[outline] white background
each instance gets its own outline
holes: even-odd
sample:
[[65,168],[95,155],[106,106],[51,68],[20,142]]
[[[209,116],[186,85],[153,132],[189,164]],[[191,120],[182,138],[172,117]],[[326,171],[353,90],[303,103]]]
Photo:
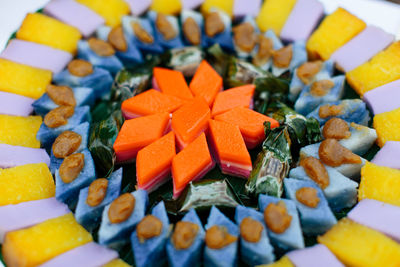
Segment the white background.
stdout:
[[[333,12],[338,6],[342,6],[358,16],[368,23],[378,26],[393,34],[395,34],[397,39],[400,39],[400,6],[383,0],[319,0],[324,3],[327,13]],[[30,12],[34,12],[45,5],[50,0],[0,0],[0,52],[4,47],[9,37],[16,29],[18,29],[26,13]]]

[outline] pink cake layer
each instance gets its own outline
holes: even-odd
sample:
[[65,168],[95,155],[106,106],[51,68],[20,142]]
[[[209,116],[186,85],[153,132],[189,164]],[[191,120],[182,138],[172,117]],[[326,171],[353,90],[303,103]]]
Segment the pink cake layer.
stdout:
[[287,256],[293,264],[297,267],[345,267],[330,251],[327,247],[321,244],[317,244],[317,245],[303,249],[299,250],[295,250],[288,253]]
[[258,15],[261,5],[262,0],[235,0],[234,3],[233,10],[233,14],[235,18],[242,18],[246,16],[256,17]]
[[252,138],[242,133],[243,138],[246,144],[246,146],[248,149],[252,149],[256,147],[261,144],[264,140],[265,139],[265,135],[261,136],[258,138]]
[[32,103],[36,100],[35,99],[15,94],[4,92],[0,92],[0,114],[12,115],[19,116],[29,116],[33,111]]
[[33,201],[25,202],[18,204],[14,205],[0,206],[0,243],[2,243],[7,232],[29,227],[53,218],[59,217],[69,213],[70,211],[66,205],[58,201],[54,198],[51,198]]
[[39,266],[42,267],[97,267],[102,266],[115,259],[119,257],[117,252],[106,247],[104,247],[93,242],[91,242],[81,246],[77,247],[62,254]]
[[194,140],[204,132],[207,130],[208,126],[208,124],[202,129],[201,130],[191,141],[187,142],[183,141],[181,137],[180,136],[177,131],[173,131],[175,132],[176,140],[177,145],[179,150],[181,151],[182,150]]
[[14,146],[6,144],[0,144],[0,168],[9,168],[26,164],[43,163],[50,165],[50,158],[45,149],[29,148],[28,147]]
[[84,6],[73,0],[53,0],[44,7],[44,12],[61,21],[72,26],[76,27],[81,33],[84,37],[88,37],[93,34],[98,27],[104,24],[104,19],[100,16],[88,8]]
[[337,67],[345,72],[349,72],[360,65],[366,62],[370,59],[376,54],[388,46],[394,40],[394,36],[385,32],[381,29],[377,27],[373,26],[369,26],[343,46],[336,51],[330,58],[335,62]]
[[150,182],[144,185],[139,185],[138,183],[138,188],[141,189],[145,190],[149,193],[155,190],[165,183],[170,175],[171,169],[171,167],[167,167],[169,168],[166,168],[157,175],[156,176],[152,178]]
[[364,199],[357,204],[347,215],[349,219],[366,226],[372,228],[385,234],[399,242],[400,240],[400,207],[384,203],[376,200],[368,199]]
[[375,115],[385,112],[391,111],[400,107],[400,80],[396,80],[367,92],[364,94],[363,99],[367,104]]
[[290,42],[302,40],[306,41],[320,21],[324,14],[324,9],[322,4],[317,0],[297,0],[297,1],[282,30],[280,36],[284,41]]
[[378,165],[396,169],[400,169],[400,160],[399,162],[400,154],[400,142],[396,141],[387,141],[384,146],[380,149],[371,162]]
[[138,16],[144,13],[150,6],[152,1],[150,0],[124,0],[129,4],[131,11],[131,13],[136,16]]
[[72,59],[72,55],[67,52],[49,47],[44,45],[16,39],[12,39],[9,43],[5,50],[0,54],[0,58],[6,59],[12,61],[22,64],[51,71],[54,73],[57,73],[63,70],[66,66]]
[[222,161],[221,160],[220,165],[222,173],[233,176],[240,177],[248,179],[252,170],[252,166],[248,166],[232,162]]

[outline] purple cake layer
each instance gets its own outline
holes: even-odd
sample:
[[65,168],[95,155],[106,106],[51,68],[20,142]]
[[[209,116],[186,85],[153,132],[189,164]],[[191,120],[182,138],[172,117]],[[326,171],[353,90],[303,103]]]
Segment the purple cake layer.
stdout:
[[88,8],[80,4],[73,0],[53,0],[45,6],[44,11],[47,14],[65,23],[75,27],[81,32],[84,37],[88,37],[94,33],[96,29],[104,23],[104,19],[100,16]]
[[381,29],[377,27],[373,26],[369,26],[355,37],[335,52],[330,58],[336,63],[337,68],[345,72],[349,72],[360,65],[366,62],[370,59],[376,54],[387,47],[394,40],[394,36],[385,32]]
[[399,162],[400,154],[400,142],[396,141],[387,141],[384,146],[380,149],[371,162],[377,165],[383,166],[396,169],[400,169],[400,160]]
[[5,234],[10,231],[14,231],[20,229],[27,228],[50,219],[62,216],[66,214],[71,213],[66,204],[57,201],[54,197],[52,198],[26,202],[14,205],[0,206],[0,243],[2,243],[4,239]]
[[152,1],[150,0],[124,0],[129,4],[131,11],[131,12],[134,16],[138,16],[144,13],[150,6]]
[[256,17],[258,15],[261,5],[261,0],[235,0],[234,3],[233,10],[233,14],[235,18],[242,18],[246,16]]
[[347,215],[349,219],[366,226],[372,228],[385,234],[399,242],[400,240],[400,207],[384,203],[376,200],[368,199],[364,199],[357,204]]
[[15,94],[4,92],[0,92],[0,114],[12,115],[19,116],[29,116],[33,111],[32,103],[36,100],[35,99]]
[[183,9],[195,9],[201,5],[204,1],[205,0],[181,0]]
[[293,264],[297,267],[322,267],[320,266],[329,267],[345,267],[330,251],[326,246],[319,244],[314,246],[299,250],[295,250],[288,253],[287,256]]
[[400,107],[400,80],[392,82],[376,88],[364,94],[363,99],[367,104],[375,115],[385,112],[391,111]]
[[81,246],[77,247],[62,254],[39,266],[42,267],[95,267],[102,266],[115,259],[118,258],[118,253],[115,251],[97,244],[93,242],[91,242]]
[[280,37],[285,41],[290,42],[302,40],[307,40],[323,16],[324,14],[324,9],[322,4],[317,0],[298,0],[295,5],[284,26],[281,32]]
[[29,164],[40,163],[44,163],[50,166],[50,158],[45,149],[31,148],[18,146],[14,146],[6,144],[0,144],[0,168],[9,168],[22,165]]
[[57,73],[63,70],[66,66],[72,59],[72,55],[64,51],[52,48],[51,47],[39,44],[16,39],[12,39],[4,51],[0,54],[0,58],[6,59],[12,61],[22,64],[51,71],[54,73]]

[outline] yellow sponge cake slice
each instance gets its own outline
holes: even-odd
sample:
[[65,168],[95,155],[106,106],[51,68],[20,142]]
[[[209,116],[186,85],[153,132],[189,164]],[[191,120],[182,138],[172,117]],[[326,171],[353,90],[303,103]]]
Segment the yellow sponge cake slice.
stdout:
[[21,146],[35,148],[40,148],[40,142],[36,139],[36,135],[39,129],[43,119],[39,116],[31,116],[27,117],[6,115],[0,115],[0,144],[5,144],[17,146]]
[[107,25],[111,27],[119,26],[121,23],[122,17],[129,14],[130,8],[128,4],[123,0],[75,0],[79,3],[91,9],[102,17],[103,17]]
[[297,0],[265,0],[256,19],[256,21],[260,29],[260,30],[264,32],[268,30],[273,30],[278,37],[287,20]]

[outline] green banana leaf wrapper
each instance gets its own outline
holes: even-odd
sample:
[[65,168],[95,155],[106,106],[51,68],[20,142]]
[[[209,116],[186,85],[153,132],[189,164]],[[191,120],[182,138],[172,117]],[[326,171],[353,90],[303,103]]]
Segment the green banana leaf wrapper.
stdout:
[[205,53],[199,48],[195,46],[191,46],[193,47],[188,47],[172,49],[167,52],[164,59],[166,67],[174,70],[182,72],[183,75],[188,78],[194,76],[195,73],[198,67],[205,57]]
[[230,57],[226,79],[226,83],[229,88],[240,86],[247,84],[253,84],[257,78],[266,77],[268,73],[254,65],[243,60],[238,59],[234,57]]
[[206,52],[207,52],[206,59],[209,64],[217,71],[221,77],[225,77],[227,74],[229,63],[232,56],[228,54],[223,51],[219,44],[215,44],[207,49]]

